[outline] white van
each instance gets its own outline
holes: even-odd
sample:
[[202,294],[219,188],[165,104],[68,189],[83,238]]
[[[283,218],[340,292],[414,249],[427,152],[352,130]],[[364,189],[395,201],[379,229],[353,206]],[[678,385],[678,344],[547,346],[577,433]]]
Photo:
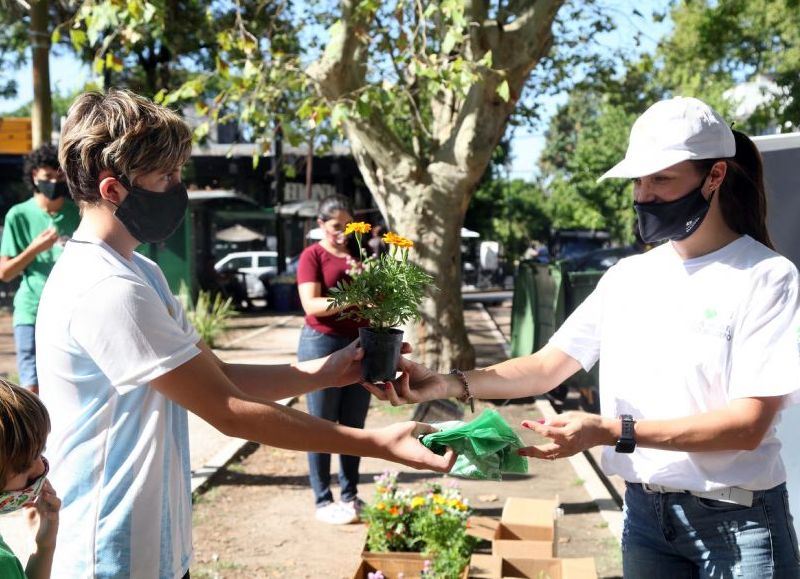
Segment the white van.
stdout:
[[268,251],[256,251],[234,252],[227,255],[215,263],[214,267],[217,272],[224,273],[242,272],[246,284],[248,297],[257,299],[266,297],[266,289],[261,280],[262,276],[266,275],[270,277],[277,274],[277,263],[278,255],[276,251]]

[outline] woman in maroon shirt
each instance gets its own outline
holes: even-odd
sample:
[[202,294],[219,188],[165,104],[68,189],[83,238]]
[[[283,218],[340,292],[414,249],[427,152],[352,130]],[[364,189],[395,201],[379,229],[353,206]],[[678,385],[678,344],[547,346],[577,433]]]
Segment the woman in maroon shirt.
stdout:
[[[325,356],[346,346],[358,337],[359,323],[348,319],[339,319],[339,310],[328,308],[328,291],[343,279],[349,279],[348,271],[358,262],[350,252],[344,233],[346,225],[354,219],[351,201],[344,196],[334,195],[320,201],[317,221],[324,234],[323,239],[305,249],[299,259],[297,274],[298,290],[305,314],[305,324],[301,332],[298,350],[299,362]],[[341,492],[340,502],[334,502],[330,486],[330,454],[308,453],[310,482],[315,496],[316,519],[331,524],[345,524],[358,521],[363,502],[357,496],[360,457],[340,455],[339,480]],[[357,383],[349,386],[325,388],[307,394],[308,412],[315,416],[351,427],[363,428],[370,401],[370,393]]]

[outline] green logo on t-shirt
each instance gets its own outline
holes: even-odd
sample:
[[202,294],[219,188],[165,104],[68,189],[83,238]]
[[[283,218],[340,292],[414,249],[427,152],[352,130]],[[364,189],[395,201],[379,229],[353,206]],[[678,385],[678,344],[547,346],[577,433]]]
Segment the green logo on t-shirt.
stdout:
[[711,308],[707,308],[704,313],[706,319],[712,319],[716,317],[717,316],[717,312],[715,309]]

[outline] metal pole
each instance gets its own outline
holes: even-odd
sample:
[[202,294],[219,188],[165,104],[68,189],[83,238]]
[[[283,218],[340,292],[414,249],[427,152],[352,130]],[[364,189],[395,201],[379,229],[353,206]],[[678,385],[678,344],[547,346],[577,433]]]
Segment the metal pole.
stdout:
[[283,168],[283,135],[281,126],[279,121],[276,122],[274,137],[273,175],[275,182],[275,223],[276,229],[277,269],[278,275],[285,273],[286,265],[286,260],[285,235],[283,218],[280,213],[280,209],[284,201],[285,179]]

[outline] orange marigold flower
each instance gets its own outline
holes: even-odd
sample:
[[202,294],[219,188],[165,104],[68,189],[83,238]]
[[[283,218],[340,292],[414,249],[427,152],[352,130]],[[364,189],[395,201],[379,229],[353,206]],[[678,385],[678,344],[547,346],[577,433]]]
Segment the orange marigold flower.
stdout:
[[372,227],[370,224],[363,222],[351,222],[346,225],[345,231],[345,235],[348,235],[354,232],[362,234],[369,233]]
[[395,245],[402,248],[409,248],[414,246],[412,241],[397,234],[393,232],[389,232],[382,237],[384,242],[391,245]]
[[437,506],[435,506],[433,510],[434,514],[437,515],[441,515],[444,511],[441,507]]
[[396,516],[400,514],[400,510],[397,506],[393,506],[389,509],[389,512],[392,516]]
[[382,240],[386,243],[393,244],[398,238],[399,240],[399,236],[393,232],[387,232],[387,233],[383,235]]

